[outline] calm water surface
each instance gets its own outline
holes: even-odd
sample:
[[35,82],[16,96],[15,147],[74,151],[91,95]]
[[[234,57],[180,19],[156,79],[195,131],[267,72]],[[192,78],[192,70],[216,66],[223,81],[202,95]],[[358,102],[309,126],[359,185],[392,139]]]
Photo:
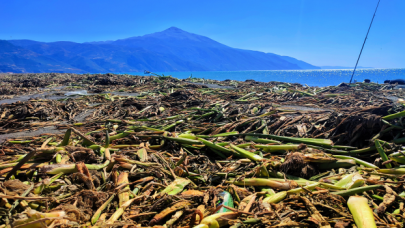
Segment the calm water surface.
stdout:
[[[326,69],[324,70],[274,70],[252,71],[210,71],[188,72],[154,72],[154,73],[165,76],[170,75],[177,78],[184,79],[191,76],[198,78],[221,80],[229,79],[243,81],[247,79],[251,79],[262,82],[277,81],[306,84],[310,86],[324,86],[337,85],[342,82],[349,82],[353,71],[352,69],[339,69],[335,70],[331,69]],[[405,68],[400,69],[357,69],[353,79],[361,82],[365,79],[369,79],[373,82],[383,83],[384,80],[391,79],[405,79]],[[141,72],[119,72],[120,74],[143,75],[151,75]]]

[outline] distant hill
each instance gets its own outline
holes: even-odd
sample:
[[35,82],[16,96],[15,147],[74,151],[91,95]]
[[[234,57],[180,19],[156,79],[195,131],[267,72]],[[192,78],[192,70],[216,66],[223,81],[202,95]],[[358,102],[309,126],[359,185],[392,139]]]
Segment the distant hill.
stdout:
[[[80,43],[63,41],[59,42],[41,42],[29,40],[9,40],[0,42],[0,72],[73,72],[82,73],[86,72],[93,73],[116,72],[141,72],[145,70],[154,71],[228,71],[251,70],[285,70],[308,69],[320,69],[320,68],[291,57],[256,51],[238,49],[230,47],[215,41],[207,37],[189,33],[175,27],[163,31],[151,34],[112,41],[107,41]],[[11,56],[6,58],[3,56]]]
[[279,57],[284,60],[297,65],[298,66],[302,69],[321,69],[320,67],[314,66],[310,64],[300,60],[298,60],[292,57],[286,56],[279,56],[275,54],[269,53],[267,54],[275,55]]
[[13,72],[17,73],[36,72],[72,72],[83,73],[83,71],[79,69],[73,67],[65,63],[46,56],[41,55],[33,51],[14,45],[9,42],[0,39],[0,72]]

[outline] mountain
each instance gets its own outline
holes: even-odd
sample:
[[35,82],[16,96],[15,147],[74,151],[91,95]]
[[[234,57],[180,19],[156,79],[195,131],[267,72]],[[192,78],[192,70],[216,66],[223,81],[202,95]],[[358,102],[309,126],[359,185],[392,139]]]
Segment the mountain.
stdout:
[[[297,65],[298,66],[302,69],[321,69],[321,67],[318,67],[305,62],[294,58],[293,57],[285,56],[277,56],[284,60]],[[269,53],[267,54],[271,55],[275,55],[277,54]]]
[[[233,48],[215,41],[207,37],[187,32],[175,27],[172,27],[163,31],[151,34],[112,41],[106,41],[79,43],[63,41],[57,42],[41,42],[29,40],[16,40],[0,41],[0,56],[13,55],[14,61],[0,59],[1,72],[48,72],[52,71],[63,72],[93,73],[116,72],[140,72],[144,70],[155,71],[228,71],[251,70],[283,70],[306,69],[320,69],[315,66],[288,56],[281,56],[270,53]],[[1,46],[7,43],[15,49],[21,50],[18,53],[10,49],[2,49]]]
[[33,51],[14,45],[9,42],[0,39],[0,72],[13,72],[17,73],[36,72],[70,72],[83,73],[83,71],[79,69],[73,67],[65,63],[46,56],[43,56]]

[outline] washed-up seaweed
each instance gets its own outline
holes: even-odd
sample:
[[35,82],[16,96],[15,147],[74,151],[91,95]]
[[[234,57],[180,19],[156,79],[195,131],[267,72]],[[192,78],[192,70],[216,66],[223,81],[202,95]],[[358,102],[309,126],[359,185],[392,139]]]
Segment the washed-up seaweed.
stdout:
[[86,90],[89,94],[6,103],[0,105],[0,222],[2,227],[194,227],[204,228],[233,227],[402,227],[405,219],[404,200],[405,151],[402,146],[405,142],[403,92],[390,85],[367,83],[344,84],[322,88],[290,83],[200,79],[196,78],[178,79],[168,76],[152,76],[148,77],[107,74],[5,74],[0,76],[2,85],[0,97],[3,100],[28,94],[40,93],[46,89],[62,94],[67,91]]

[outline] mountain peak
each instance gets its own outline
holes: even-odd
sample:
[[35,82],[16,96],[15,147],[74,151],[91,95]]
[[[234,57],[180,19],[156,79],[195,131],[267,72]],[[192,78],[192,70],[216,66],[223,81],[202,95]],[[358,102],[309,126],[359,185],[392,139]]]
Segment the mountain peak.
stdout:
[[164,32],[185,32],[185,31],[176,27],[173,26],[163,31]]
[[163,46],[168,47],[173,47],[190,46],[202,48],[214,47],[219,48],[230,48],[207,37],[188,32],[173,26],[162,31],[144,35],[140,36],[132,37],[111,42],[108,44],[137,47],[143,48],[147,46],[159,46],[161,49]]
[[184,37],[188,37],[192,36],[196,37],[200,37],[199,35],[188,32],[176,27],[173,26],[169,28],[162,31],[146,35],[146,36],[155,35],[161,36],[178,37],[176,38]]
[[200,35],[193,34],[176,27],[173,26],[169,28],[160,32],[154,33],[152,34],[156,34],[170,36],[177,36],[175,37],[184,36],[190,36],[190,35],[194,36],[198,36]]
[[218,45],[218,43],[204,36],[199,35],[185,31],[179,28],[173,26],[165,30],[158,32],[141,36],[143,38],[153,38],[168,41],[170,42],[174,40],[180,40],[184,41],[187,40],[197,42],[204,42],[215,43],[215,45]]

